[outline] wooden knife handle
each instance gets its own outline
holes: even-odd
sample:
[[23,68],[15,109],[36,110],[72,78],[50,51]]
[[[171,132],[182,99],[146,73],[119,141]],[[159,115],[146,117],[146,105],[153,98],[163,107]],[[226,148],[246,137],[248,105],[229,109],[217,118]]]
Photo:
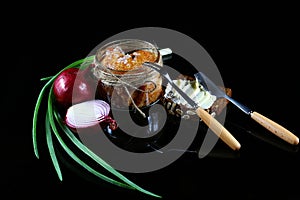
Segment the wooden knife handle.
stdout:
[[196,110],[197,115],[199,116],[210,129],[223,141],[231,148],[234,150],[239,150],[241,146],[239,142],[235,139],[227,129],[218,121],[206,111],[200,107],[199,106]]
[[296,136],[291,132],[285,128],[268,118],[257,112],[252,112],[251,114],[251,118],[253,119],[261,125],[277,136],[289,143],[295,145],[297,145],[299,142],[299,138]]

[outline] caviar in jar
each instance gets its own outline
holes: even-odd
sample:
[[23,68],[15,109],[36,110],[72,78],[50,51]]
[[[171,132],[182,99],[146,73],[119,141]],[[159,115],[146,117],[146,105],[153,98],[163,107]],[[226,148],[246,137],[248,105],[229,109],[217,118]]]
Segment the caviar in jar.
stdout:
[[156,46],[149,42],[143,40],[131,39],[124,39],[122,40],[117,40],[110,42],[98,49],[95,56],[93,73],[98,81],[98,89],[97,91],[99,96],[110,103],[113,108],[127,109],[130,108],[141,108],[146,107],[156,102],[160,97],[162,93],[162,77],[158,72],[142,64],[145,62],[154,62],[162,66],[162,57]]

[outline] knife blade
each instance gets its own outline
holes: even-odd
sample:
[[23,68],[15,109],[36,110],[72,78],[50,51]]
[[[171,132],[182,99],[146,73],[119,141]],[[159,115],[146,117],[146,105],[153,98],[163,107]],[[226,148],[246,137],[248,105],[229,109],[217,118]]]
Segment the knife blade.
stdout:
[[299,143],[299,138],[291,132],[282,126],[258,112],[252,110],[243,104],[237,101],[229,96],[209,78],[202,72],[197,72],[199,73],[194,74],[195,77],[198,81],[205,89],[209,91],[214,95],[220,98],[221,97],[225,98],[228,100],[249,116],[255,121],[275,135],[287,142],[291,144],[296,145]]

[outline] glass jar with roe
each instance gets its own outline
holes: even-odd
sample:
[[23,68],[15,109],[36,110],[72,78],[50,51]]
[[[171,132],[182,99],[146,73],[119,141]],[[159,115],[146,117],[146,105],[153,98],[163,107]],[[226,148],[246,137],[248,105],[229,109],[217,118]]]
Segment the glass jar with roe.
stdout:
[[98,79],[98,87],[97,92],[99,97],[109,102],[112,108],[123,109],[141,108],[146,107],[158,101],[162,93],[162,76],[156,71],[143,65],[144,62],[154,62],[160,65],[163,65],[162,57],[155,45],[147,41],[135,39],[122,39],[110,42],[99,48],[96,53],[94,62],[93,75]]

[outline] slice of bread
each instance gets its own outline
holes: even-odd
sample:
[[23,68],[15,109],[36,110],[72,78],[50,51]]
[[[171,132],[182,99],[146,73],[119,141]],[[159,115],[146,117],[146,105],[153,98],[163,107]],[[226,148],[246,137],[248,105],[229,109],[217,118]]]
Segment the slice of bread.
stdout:
[[[199,119],[194,110],[190,108],[185,105],[176,103],[171,99],[173,98],[166,98],[165,93],[161,96],[161,101],[169,114],[186,119]],[[227,105],[228,104],[228,100],[224,98],[217,98],[212,105],[212,106],[205,110],[214,116],[217,115],[221,114],[221,113]],[[192,77],[184,75],[180,75],[175,79],[187,80],[194,81],[192,80],[196,80]],[[220,87],[221,89],[225,91],[228,96],[232,96],[232,90],[229,88]]]

